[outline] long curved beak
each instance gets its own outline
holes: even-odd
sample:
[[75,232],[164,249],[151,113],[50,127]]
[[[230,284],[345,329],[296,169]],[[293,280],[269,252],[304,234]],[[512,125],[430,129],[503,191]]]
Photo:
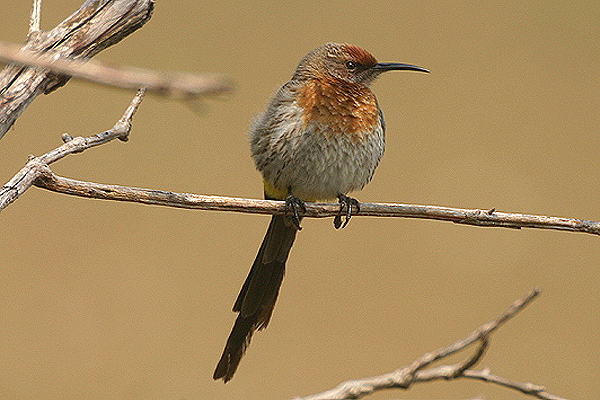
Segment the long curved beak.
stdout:
[[387,71],[396,70],[409,70],[427,73],[430,73],[430,71],[424,68],[408,64],[400,63],[395,63],[379,63],[373,66],[372,69],[383,72]]

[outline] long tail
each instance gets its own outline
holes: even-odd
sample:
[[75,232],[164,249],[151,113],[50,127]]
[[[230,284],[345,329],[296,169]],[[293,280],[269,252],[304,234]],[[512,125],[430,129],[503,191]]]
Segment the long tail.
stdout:
[[288,217],[277,215],[272,217],[270,224],[249,274],[244,283],[232,310],[239,313],[228,339],[222,355],[213,375],[214,380],[222,378],[225,383],[232,378],[250,341],[254,331],[263,329],[267,326],[274,308],[280,287],[283,279],[286,261],[296,235],[297,230]]

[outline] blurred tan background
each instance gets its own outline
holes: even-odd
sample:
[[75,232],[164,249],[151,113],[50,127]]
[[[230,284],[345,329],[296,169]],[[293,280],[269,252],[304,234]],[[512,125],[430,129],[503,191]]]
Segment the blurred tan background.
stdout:
[[[236,376],[227,386],[210,378],[235,318],[231,308],[268,225],[268,216],[183,210],[76,198],[32,188],[0,215],[3,234],[0,240],[0,399],[234,399],[288,398],[323,391],[347,379],[381,374],[407,364],[425,352],[448,344],[493,318],[534,286],[542,286],[543,295],[493,337],[483,365],[503,377],[545,385],[551,393],[573,398],[600,398],[600,384],[595,369],[600,358],[599,283],[600,237],[555,231],[466,227],[437,221],[356,217],[343,231],[335,231],[330,220],[305,220],[289,260],[286,278],[269,329],[257,334]],[[365,202],[402,202],[519,212],[600,220],[600,63],[600,9],[597,2],[548,1],[526,6],[501,2],[410,1],[406,2],[251,2],[159,0],[150,23],[121,43],[97,56],[100,61],[172,71],[223,72],[237,83],[234,94],[190,106],[149,96],[137,114],[129,143],[115,142],[63,160],[53,166],[56,173],[79,179],[176,191],[258,198],[262,196],[261,180],[249,156],[246,128],[274,91],[290,78],[299,58],[326,41],[346,41],[366,48],[380,60],[406,62],[429,68],[433,74],[388,73],[373,85],[387,121],[387,152],[373,180],[356,198]],[[40,155],[61,144],[60,134],[87,135],[111,128],[134,94],[73,81],[55,93],[38,98],[0,142],[0,181],[7,182],[24,164],[29,154]],[[526,396],[480,382],[458,381],[417,385],[408,392],[386,392],[371,398],[522,398]],[[4,1],[0,40],[20,42],[25,40],[30,3]],[[81,5],[83,0],[44,0],[42,28],[52,28]]]

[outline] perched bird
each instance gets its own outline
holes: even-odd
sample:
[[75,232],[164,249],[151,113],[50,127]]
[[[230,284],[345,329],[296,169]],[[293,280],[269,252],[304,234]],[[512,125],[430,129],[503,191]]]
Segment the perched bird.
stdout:
[[238,316],[212,378],[228,381],[232,378],[255,330],[264,329],[269,322],[283,278],[286,261],[297,232],[300,228],[300,212],[308,201],[339,199],[341,212],[334,220],[335,228],[342,226],[342,214],[347,224],[352,214],[359,211],[359,203],[346,193],[362,189],[371,179],[384,152],[385,142],[385,125],[382,112],[369,86],[383,71],[398,70],[429,71],[421,67],[398,63],[380,63],[367,51],[349,44],[327,43],[308,53],[300,62],[291,80],[282,87],[271,100],[265,112],[254,123],[250,132],[251,152],[257,168],[263,175],[265,199],[286,200],[287,214],[273,216],[255,260],[233,307]]

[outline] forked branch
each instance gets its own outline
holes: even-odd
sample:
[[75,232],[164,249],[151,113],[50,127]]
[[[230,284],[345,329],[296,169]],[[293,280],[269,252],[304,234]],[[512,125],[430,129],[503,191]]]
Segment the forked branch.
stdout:
[[[519,312],[541,293],[539,289],[534,289],[522,298],[514,302],[504,313],[494,320],[481,326],[466,337],[446,347],[425,354],[409,365],[387,374],[345,382],[330,390],[322,393],[309,396],[296,398],[295,400],[330,400],[357,399],[381,390],[394,388],[409,389],[414,383],[438,380],[447,380],[463,378],[477,379],[504,386],[541,399],[554,400],[566,400],[560,397],[548,393],[543,387],[527,383],[516,382],[493,375],[486,369],[480,371],[470,369],[482,359],[489,342],[489,338],[491,334]],[[431,364],[459,351],[476,342],[480,343],[472,355],[460,363],[428,368]]]
[[94,135],[87,138],[80,137],[74,138],[67,134],[63,135],[64,144],[57,148],[39,157],[33,157],[32,155],[26,165],[8,182],[0,189],[0,211],[4,209],[34,184],[38,178],[49,170],[49,165],[59,160],[68,155],[81,152],[89,148],[97,146],[115,139],[119,139],[123,141],[127,141],[131,126],[131,122],[134,114],[141,102],[145,93],[145,89],[140,89],[123,115],[111,129]]

